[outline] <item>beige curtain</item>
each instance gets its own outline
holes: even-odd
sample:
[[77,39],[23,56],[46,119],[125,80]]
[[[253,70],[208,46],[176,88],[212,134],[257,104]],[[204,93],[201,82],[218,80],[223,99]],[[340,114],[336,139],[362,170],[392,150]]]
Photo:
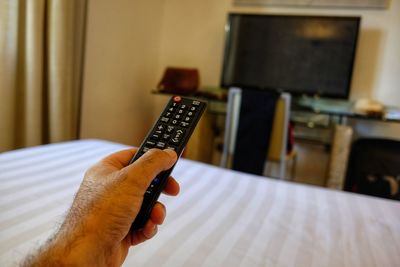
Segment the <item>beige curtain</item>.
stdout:
[[78,138],[81,87],[83,64],[83,51],[86,10],[86,0],[0,0],[0,152],[17,148],[74,139]]

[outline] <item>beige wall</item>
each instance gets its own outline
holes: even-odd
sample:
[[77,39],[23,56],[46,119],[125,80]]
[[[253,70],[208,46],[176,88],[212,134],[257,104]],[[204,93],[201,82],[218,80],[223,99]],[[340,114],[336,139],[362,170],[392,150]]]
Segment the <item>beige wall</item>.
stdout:
[[[390,7],[384,10],[364,9],[348,9],[328,8],[242,7],[234,6],[231,0],[189,0],[185,1],[173,0],[167,0],[163,21],[162,39],[160,65],[161,69],[168,65],[199,67],[202,85],[218,85],[220,79],[224,40],[223,35],[227,12],[273,13],[290,14],[337,15],[362,16],[362,21],[358,47],[355,64],[350,99],[373,98],[381,101],[387,105],[393,105],[400,106],[400,9],[400,0],[391,1]],[[400,139],[400,123],[377,123],[359,120],[349,122],[360,136],[382,136]]]
[[81,138],[99,138],[128,144],[139,145],[153,122],[155,115],[153,114],[156,101],[149,92],[153,89],[159,77],[157,71],[160,47],[161,28],[163,13],[163,0],[144,1],[136,0],[91,0],[89,4],[84,80],[84,87],[82,109]]
[[[138,146],[168,97],[149,94],[161,77],[163,71],[166,66],[178,66],[197,67],[200,71],[202,85],[218,85],[221,71],[224,37],[224,26],[228,11],[268,13],[345,15],[362,15],[362,25],[351,93],[351,98],[372,97],[392,105],[400,105],[400,50],[397,46],[400,42],[400,0],[393,0],[389,9],[383,10],[295,8],[236,7],[232,5],[232,0],[157,0],[153,1],[127,0],[94,0],[89,2],[88,26],[85,69],[81,138],[101,138]],[[387,124],[385,130],[395,134],[400,131],[399,126]]]
[[393,0],[389,9],[383,10],[323,8],[295,8],[237,7],[232,5],[232,0],[189,0],[185,1],[173,0],[166,1],[165,14],[163,21],[161,62],[161,66],[172,65],[199,67],[203,85],[218,85],[221,71],[223,47],[223,29],[227,13],[231,11],[241,12],[264,13],[302,14],[329,15],[353,15],[362,16],[362,24],[352,86],[351,98],[372,97],[381,100],[387,104],[400,105],[400,49],[398,49],[400,42],[400,1]]

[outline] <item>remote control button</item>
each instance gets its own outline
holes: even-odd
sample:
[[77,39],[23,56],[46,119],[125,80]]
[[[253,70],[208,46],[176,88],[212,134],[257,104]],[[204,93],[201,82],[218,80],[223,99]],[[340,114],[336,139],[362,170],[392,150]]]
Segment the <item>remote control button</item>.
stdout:
[[162,149],[164,149],[166,145],[166,143],[164,142],[157,142],[156,147]]
[[146,192],[148,194],[152,194],[153,192],[152,188],[153,190],[153,188],[149,186],[149,187]]
[[175,102],[171,104],[171,107],[177,107],[179,104]]
[[171,123],[174,125],[177,125],[179,121],[175,119],[174,121],[173,119]]
[[186,115],[190,117],[194,116],[194,112],[190,111],[186,114]]
[[174,118],[178,120],[181,119],[182,115],[177,114],[177,116],[176,114]]
[[168,112],[170,111],[166,112],[164,116],[167,117],[171,117],[172,116],[172,112]]
[[150,147],[154,147],[156,144],[156,142],[149,140],[146,142],[146,145]]
[[169,112],[173,113],[175,110],[175,108],[171,107],[169,109],[168,107],[168,112]]
[[187,117],[184,118],[184,122],[190,122],[192,118],[187,116]]
[[167,146],[166,149],[170,149],[176,151],[176,148],[172,146]]
[[182,122],[184,121],[180,122],[180,126],[185,127],[185,128],[189,126],[189,123],[187,122]]
[[143,153],[145,153],[149,150],[151,149],[148,147],[143,147],[143,151],[142,149]]
[[196,107],[192,106],[191,108],[190,106],[190,111],[196,111],[198,109]]
[[159,184],[161,180],[159,180],[161,179],[157,177],[154,179],[153,180],[149,186],[146,191],[146,193],[151,194],[152,194],[157,185]]
[[185,104],[182,104],[180,107],[180,109],[184,109],[183,110],[188,108],[189,107]]
[[167,126],[167,128],[166,132],[170,134],[172,134],[175,128],[174,126]]
[[179,102],[183,99],[179,96],[176,96],[173,98],[175,102]]
[[200,102],[195,100],[191,103],[195,106],[200,106]]
[[179,109],[178,112],[178,114],[183,114],[184,112],[184,110],[183,109]]
[[170,139],[171,135],[169,134],[163,134],[162,139],[166,141],[168,141]]
[[155,134],[155,133],[151,135],[150,138],[154,140],[158,140],[160,137],[160,135],[159,134]]
[[159,119],[163,122],[168,123],[170,119],[166,117],[161,117],[161,119]]
[[172,143],[177,144],[179,144],[182,140],[184,136],[185,130],[182,129],[178,129],[173,136],[172,140],[171,138]]
[[164,131],[166,127],[165,125],[161,124],[160,124],[156,126],[156,129],[160,131]]
[[160,135],[164,132],[160,130],[157,130],[153,133],[155,134]]

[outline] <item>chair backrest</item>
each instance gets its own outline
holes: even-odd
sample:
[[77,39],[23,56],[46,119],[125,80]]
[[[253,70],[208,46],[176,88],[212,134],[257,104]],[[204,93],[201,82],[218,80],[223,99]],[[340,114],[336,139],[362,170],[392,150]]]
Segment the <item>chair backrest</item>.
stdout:
[[[272,129],[271,130],[271,134],[268,151],[265,151],[268,159],[279,161],[284,161],[287,153],[287,147],[288,127],[290,116],[290,106],[291,96],[287,93],[282,93],[276,103]],[[240,112],[242,100],[242,90],[239,88],[230,88],[228,95],[227,113],[226,117],[225,126],[224,144],[220,164],[221,167],[231,168],[233,156],[235,152],[236,139],[240,117]],[[285,177],[284,172],[285,168],[284,164],[281,164],[281,178]]]
[[400,200],[400,141],[387,139],[369,138],[357,139],[352,145],[344,189],[347,191],[393,199]]
[[276,104],[273,126],[272,131],[270,144],[268,154],[268,159],[277,161],[280,160],[286,156],[287,152],[288,128],[290,117],[290,112],[291,98],[290,94],[286,93],[282,93]]

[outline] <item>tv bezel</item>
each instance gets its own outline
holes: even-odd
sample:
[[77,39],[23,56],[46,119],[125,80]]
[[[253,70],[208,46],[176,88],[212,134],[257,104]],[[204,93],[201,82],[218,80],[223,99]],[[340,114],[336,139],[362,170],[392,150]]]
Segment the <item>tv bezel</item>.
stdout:
[[[359,37],[361,21],[361,16],[346,16],[324,15],[299,15],[277,14],[260,14],[238,13],[228,13],[227,20],[225,26],[224,46],[223,55],[223,60],[221,76],[220,83],[221,88],[229,89],[231,87],[238,87],[244,89],[249,88],[253,89],[266,90],[274,90],[282,92],[286,92],[290,93],[295,96],[299,96],[303,95],[324,97],[342,99],[348,99],[350,94],[354,70],[354,66],[356,58],[358,41]],[[284,17],[297,18],[331,19],[340,20],[354,20],[357,27],[352,49],[353,52],[352,57],[350,64],[350,69],[348,74],[348,78],[347,85],[345,89],[342,94],[335,94],[319,92],[314,92],[298,90],[293,90],[290,88],[284,88],[282,87],[278,88],[251,86],[246,85],[237,83],[231,84],[225,84],[224,78],[224,74],[227,67],[228,61],[228,51],[230,48],[230,23],[233,16],[240,16],[253,17],[257,16],[266,17],[277,17],[286,18]]]

